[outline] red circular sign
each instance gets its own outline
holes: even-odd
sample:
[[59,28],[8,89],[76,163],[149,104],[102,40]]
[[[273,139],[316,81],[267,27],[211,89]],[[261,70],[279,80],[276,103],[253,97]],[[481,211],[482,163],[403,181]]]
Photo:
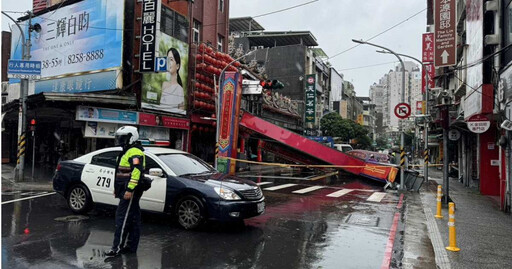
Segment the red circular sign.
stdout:
[[396,105],[394,110],[395,116],[401,119],[404,119],[410,116],[411,112],[411,108],[409,104],[405,103],[400,103]]
[[308,79],[308,83],[311,84],[313,84],[315,82],[313,77],[309,77]]
[[470,131],[474,133],[483,133],[487,131],[490,127],[491,124],[489,119],[484,115],[477,114],[470,117],[467,121],[467,126]]

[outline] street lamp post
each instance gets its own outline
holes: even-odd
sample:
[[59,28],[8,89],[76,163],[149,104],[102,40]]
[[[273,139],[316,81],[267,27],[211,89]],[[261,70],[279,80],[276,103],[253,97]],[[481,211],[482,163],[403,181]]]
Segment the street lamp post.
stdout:
[[234,63],[243,58],[255,52],[257,50],[252,50],[247,53],[235,59],[223,68],[219,75],[219,80],[215,81],[216,101],[216,118],[217,122],[216,127],[216,147],[215,160],[214,165],[215,163],[215,168],[218,169],[218,155],[220,124],[220,112],[221,107],[219,93],[220,95],[220,80],[222,77],[226,69]]
[[[405,101],[405,66],[403,61],[398,55],[398,54],[391,50],[391,49],[365,41],[361,40],[352,39],[353,42],[361,44],[364,44],[376,47],[383,49],[396,56],[400,62],[402,67],[402,98],[401,102],[404,103]],[[400,148],[401,150],[400,155],[401,159],[404,154],[404,139],[403,124],[403,120],[400,120],[399,125],[399,131],[401,135],[400,142],[401,147]],[[404,165],[400,160],[400,177],[401,181],[400,188],[403,192],[405,186],[404,169]]]
[[[402,54],[396,54],[403,57],[409,58],[417,62],[422,66],[422,70],[426,71],[425,72],[425,87],[424,102],[425,100],[424,107],[425,112],[424,121],[425,126],[424,139],[424,150],[428,152],[428,129],[429,121],[427,115],[428,111],[429,85],[429,76],[428,71],[423,63],[423,62],[416,58],[408,55]],[[424,177],[428,182],[428,160],[424,162]],[[389,53],[386,51],[376,51],[379,53]]]
[[[24,147],[26,132],[26,100],[28,93],[28,89],[29,79],[21,79],[20,86],[20,104],[18,122],[18,161],[16,169],[17,173],[17,177],[21,182],[24,178],[24,171],[25,155],[23,150],[20,150]],[[32,12],[28,11],[29,19],[29,29],[28,38],[29,39],[25,40],[25,35],[20,25],[13,18],[3,11],[1,13],[14,22],[19,29],[21,35],[22,45],[22,60],[30,60],[31,56],[30,54],[31,42],[31,34],[32,30],[38,30],[31,24]]]

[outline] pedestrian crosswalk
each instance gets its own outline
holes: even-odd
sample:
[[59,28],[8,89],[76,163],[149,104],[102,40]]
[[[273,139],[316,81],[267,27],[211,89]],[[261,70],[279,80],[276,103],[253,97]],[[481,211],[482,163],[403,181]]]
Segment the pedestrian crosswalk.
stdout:
[[375,190],[361,189],[353,189],[345,188],[341,189],[333,187],[325,186],[306,186],[292,183],[280,184],[268,187],[262,187],[267,185],[276,184],[273,182],[258,182],[257,184],[265,191],[286,191],[286,189],[292,189],[291,194],[300,194],[302,195],[312,193],[316,191],[321,190],[325,193],[325,197],[334,198],[339,198],[348,194],[353,194],[357,192],[362,195],[367,202],[371,202],[380,203],[386,198],[387,194],[386,192],[380,192]]

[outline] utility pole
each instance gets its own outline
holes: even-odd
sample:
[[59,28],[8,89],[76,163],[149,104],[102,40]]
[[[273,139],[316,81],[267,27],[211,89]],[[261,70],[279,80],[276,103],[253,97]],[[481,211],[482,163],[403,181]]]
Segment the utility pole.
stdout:
[[[18,180],[22,181],[24,178],[25,150],[26,140],[26,98],[28,94],[29,79],[21,79],[20,86],[20,101],[18,123],[18,151],[17,153],[18,157],[16,170]],[[31,11],[27,11],[29,18],[29,28],[28,37],[25,41],[25,34],[20,26],[17,21],[16,21],[6,13],[2,11],[1,13],[13,21],[20,30],[21,38],[23,44],[22,51],[22,60],[30,60],[31,56],[30,54],[31,46],[31,31],[34,29],[31,23],[31,19],[33,14]]]
[[[424,172],[424,177],[427,182],[428,180],[428,163],[429,163],[428,136],[429,120],[428,113],[429,87],[429,75],[425,65],[423,62],[416,58],[408,55],[402,54],[396,54],[403,57],[409,58],[419,63],[422,67],[425,72],[425,78],[426,84],[425,82],[424,107],[425,114],[424,117]],[[384,51],[376,51],[379,53],[388,53],[390,52]]]
[[[404,120],[403,119],[399,121],[400,143],[400,180],[401,178],[400,190],[403,191],[405,190],[405,166],[404,168],[405,163],[403,158],[405,154],[404,147],[404,135],[403,124]],[[405,66],[403,61],[398,54],[391,50],[385,47],[371,43],[365,41],[352,39],[353,42],[360,44],[365,44],[377,47],[383,49],[388,52],[396,56],[400,62],[402,67],[402,91],[401,102],[405,104]]]

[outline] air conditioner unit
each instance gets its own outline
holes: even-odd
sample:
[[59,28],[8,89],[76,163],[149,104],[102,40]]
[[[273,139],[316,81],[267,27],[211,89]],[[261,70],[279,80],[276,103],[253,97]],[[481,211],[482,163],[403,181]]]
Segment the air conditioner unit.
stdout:
[[258,49],[264,49],[264,46],[257,46]]
[[435,99],[437,99],[437,97],[441,91],[441,88],[431,88],[429,94],[429,98],[430,100]]

